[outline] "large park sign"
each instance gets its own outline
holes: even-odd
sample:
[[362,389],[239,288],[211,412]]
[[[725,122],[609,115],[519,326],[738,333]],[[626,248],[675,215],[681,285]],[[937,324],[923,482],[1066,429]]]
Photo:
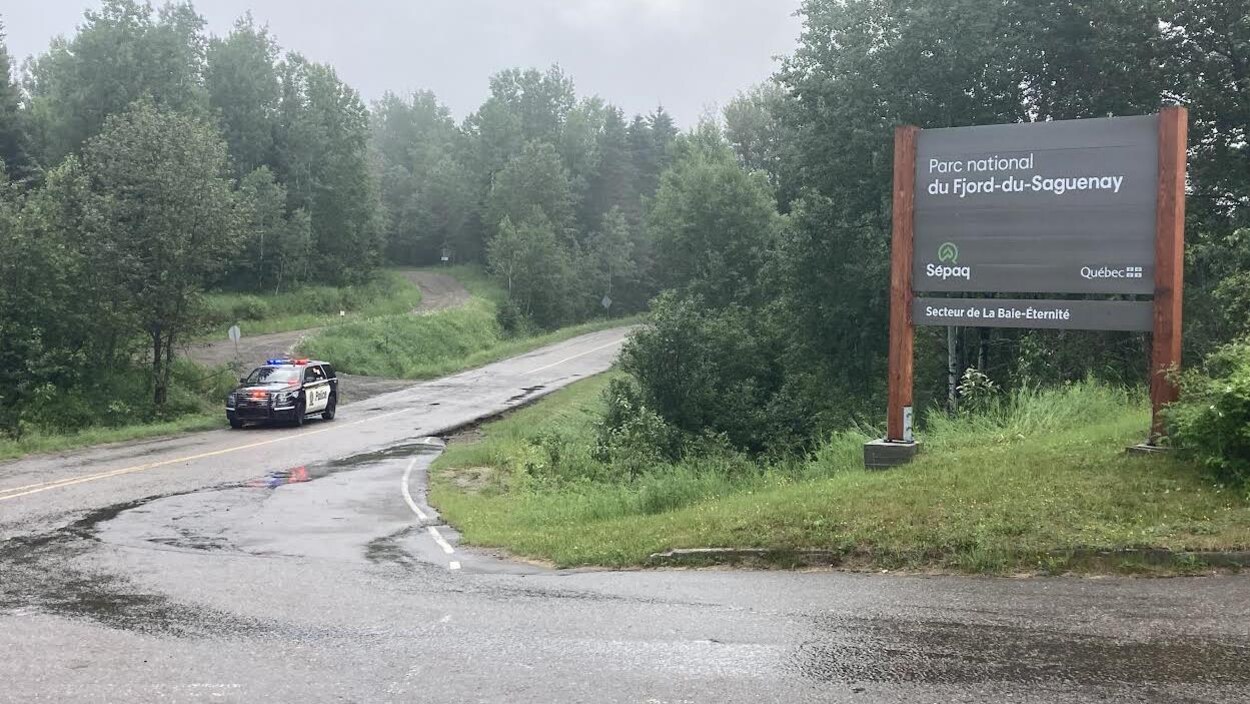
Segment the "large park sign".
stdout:
[[1151,443],[1160,433],[1159,408],[1176,398],[1167,372],[1179,364],[1186,143],[1186,111],[1170,106],[1158,115],[922,130],[909,126],[898,128],[895,134],[888,420],[881,465],[909,457],[914,447],[911,424],[913,325],[1152,331],[1151,394],[1155,414]]

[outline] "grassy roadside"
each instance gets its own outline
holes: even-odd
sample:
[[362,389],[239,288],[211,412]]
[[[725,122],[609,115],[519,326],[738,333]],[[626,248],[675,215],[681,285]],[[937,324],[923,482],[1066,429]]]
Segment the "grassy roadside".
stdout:
[[[1122,449],[1137,439],[1149,419],[1142,400],[1105,387],[1086,385],[1022,396],[993,414],[961,419],[934,419],[925,434],[926,450],[913,465],[884,473],[862,470],[862,434],[837,435],[806,460],[744,467],[742,458],[716,457],[669,466],[631,482],[596,476],[590,452],[605,376],[574,385],[507,418],[484,427],[479,442],[451,446],[435,465],[432,500],[471,544],[496,547],[563,566],[598,565],[621,567],[643,564],[649,554],[673,548],[740,547],[786,550],[825,549],[851,556],[856,566],[997,573],[1143,569],[1133,557],[1092,564],[1070,551],[1160,548],[1181,551],[1229,550],[1250,548],[1250,504],[1236,492],[1212,484],[1191,467],[1171,458],[1128,456]],[[583,478],[551,481],[553,463],[583,467]]]
[[213,330],[207,337],[221,338],[232,324],[238,323],[244,334],[249,336],[322,327],[365,318],[408,313],[421,303],[421,290],[398,270],[385,270],[372,282],[356,286],[335,287],[323,286],[308,286],[292,291],[274,294],[213,293],[206,296],[205,304],[210,318],[214,321]]
[[14,459],[29,454],[58,452],[99,445],[147,439],[184,433],[222,428],[226,426],[224,414],[206,412],[201,414],[187,415],[171,421],[157,423],[139,424],[109,428],[93,428],[66,434],[28,434],[17,440],[0,439],[0,460]]
[[496,313],[505,293],[476,267],[456,266],[438,270],[456,277],[472,295],[470,301],[463,306],[421,316],[389,315],[348,323],[322,331],[306,340],[300,348],[302,354],[332,362],[341,372],[368,376],[409,379],[430,379],[473,368],[591,332],[630,324],[637,319],[606,319],[535,334],[509,335],[497,324]]
[[172,368],[167,405],[162,418],[154,412],[151,402],[150,370],[139,366],[112,369],[95,379],[96,385],[49,398],[41,405],[30,406],[31,412],[22,425],[23,433],[17,437],[0,434],[0,461],[35,453],[59,452],[96,445],[166,436],[186,432],[226,427],[221,402],[236,383],[236,376],[225,367],[210,368],[179,358]]

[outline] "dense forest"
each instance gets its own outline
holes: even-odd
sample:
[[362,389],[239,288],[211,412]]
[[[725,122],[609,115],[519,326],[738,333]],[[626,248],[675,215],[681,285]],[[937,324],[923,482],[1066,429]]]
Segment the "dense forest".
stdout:
[[[884,390],[892,128],[900,123],[932,127],[1149,113],[1172,101],[1190,107],[1191,160],[1187,266],[1187,353],[1193,360],[1246,332],[1250,305],[1250,238],[1245,237],[1250,193],[1250,32],[1241,3],[1156,0],[903,2],[899,0],[806,0],[798,45],[768,83],[744,89],[718,117],[680,131],[663,108],[632,117],[599,96],[579,95],[562,69],[506,69],[490,77],[487,101],[461,122],[432,93],[389,94],[370,106],[329,67],[282,49],[267,29],[244,16],[225,37],[212,36],[189,2],[152,7],[132,0],[105,0],[77,29],[20,67],[0,48],[0,248],[0,429],[79,426],[128,388],[143,387],[146,401],[117,404],[116,412],[146,418],[176,412],[177,345],[200,330],[205,290],[270,292],[367,281],[383,264],[481,263],[509,294],[498,321],[506,330],[549,329],[601,316],[649,311],[649,325],[634,338],[621,363],[629,376],[613,386],[608,429],[643,427],[677,451],[709,433],[753,452],[804,446],[835,428],[879,423]],[[960,369],[977,368],[1004,388],[1095,377],[1133,385],[1145,379],[1147,341],[1142,335],[964,329],[954,339]],[[946,397],[947,338],[943,330],[927,330],[917,339],[917,398],[927,404]]]

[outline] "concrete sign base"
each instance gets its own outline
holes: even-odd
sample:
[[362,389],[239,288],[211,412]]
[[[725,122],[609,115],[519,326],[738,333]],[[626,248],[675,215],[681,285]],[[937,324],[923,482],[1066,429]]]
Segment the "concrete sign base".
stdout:
[[892,442],[882,439],[877,439],[864,444],[864,463],[866,469],[886,469],[908,463],[917,455],[920,449],[920,444],[916,442]]

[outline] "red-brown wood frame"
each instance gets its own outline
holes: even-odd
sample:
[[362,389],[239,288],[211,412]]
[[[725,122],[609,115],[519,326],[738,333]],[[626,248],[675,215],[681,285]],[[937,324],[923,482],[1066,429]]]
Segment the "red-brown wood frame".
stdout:
[[1150,369],[1150,392],[1152,404],[1152,424],[1149,444],[1155,444],[1164,432],[1162,408],[1177,399],[1178,393],[1172,373],[1178,371],[1181,363],[1185,199],[1187,152],[1187,110],[1181,106],[1163,107],[1159,115],[1159,165],[1156,228],[1154,317]]
[[914,331],[911,318],[912,286],[912,268],[914,252],[914,213],[916,170],[916,151],[919,128],[914,126],[900,126],[895,130],[891,256],[891,282],[889,327],[887,440],[893,442],[911,441],[911,437],[905,437],[905,414],[913,402],[913,359]]

